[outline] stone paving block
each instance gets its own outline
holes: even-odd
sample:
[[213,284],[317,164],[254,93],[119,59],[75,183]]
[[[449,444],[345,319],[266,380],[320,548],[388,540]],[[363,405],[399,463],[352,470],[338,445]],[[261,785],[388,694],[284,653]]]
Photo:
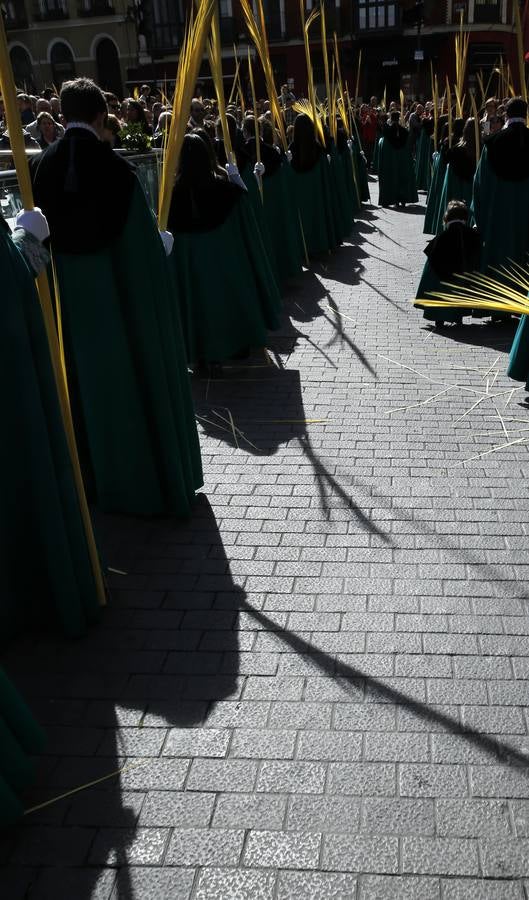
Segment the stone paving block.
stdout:
[[417,762],[427,762],[430,757],[428,735],[420,733],[405,733],[393,734],[389,732],[366,733],[364,747],[364,759],[370,761]]
[[269,727],[273,728],[284,729],[320,728],[324,729],[330,727],[332,712],[332,703],[316,702],[311,703],[306,701],[298,702],[279,702],[272,702],[269,721]]
[[498,755],[493,748],[473,736],[470,741],[468,733],[459,735],[439,734],[432,736],[432,756],[434,763],[469,763],[496,764]]
[[269,831],[259,830],[251,831],[248,835],[243,857],[243,863],[248,866],[283,869],[287,868],[316,869],[319,861],[321,840],[321,834]]
[[149,759],[144,762],[138,760],[138,764],[125,769],[120,776],[120,781],[123,788],[130,790],[174,790],[178,791],[182,789],[189,769],[189,760]]
[[524,900],[523,889],[521,883],[515,883],[507,881],[495,881],[471,879],[458,879],[446,880],[442,879],[442,900]]
[[303,760],[342,761],[360,760],[362,755],[362,735],[357,732],[340,733],[319,731],[302,731],[299,736],[296,758]]
[[268,730],[236,729],[233,734],[229,752],[230,757],[265,759],[292,759],[294,756],[296,737],[294,732],[283,732]]
[[125,865],[130,866],[154,866],[161,865],[169,839],[170,830],[166,828],[149,828],[132,829],[102,828],[98,831],[90,851],[89,863],[117,867]]
[[354,900],[356,889],[356,876],[344,873],[303,872],[289,871],[279,873],[278,879],[277,900],[329,900]]
[[324,789],[327,766],[318,762],[288,761],[264,761],[261,766],[257,782],[257,790],[267,792],[277,792],[322,793]]
[[512,815],[514,822],[515,833],[521,837],[529,837],[529,801],[525,801],[515,801],[511,802]]
[[373,763],[361,762],[359,763],[332,763],[329,768],[329,775],[327,789],[330,794],[343,794],[363,796],[395,796],[397,787],[396,780],[396,766],[388,763]]
[[244,700],[257,700],[261,701],[268,700],[287,700],[298,701],[302,699],[303,687],[303,678],[294,676],[286,677],[273,677],[249,676],[244,691]]
[[465,728],[488,734],[525,734],[527,730],[521,709],[512,707],[490,706],[463,706],[461,710],[462,722]]
[[394,731],[396,723],[396,710],[393,706],[377,704],[368,705],[338,703],[334,705],[334,726],[336,730],[359,731]]
[[191,897],[195,873],[194,869],[148,868],[135,867],[121,869],[117,871],[115,888],[111,900],[154,900],[187,900]]
[[359,891],[358,900],[440,900],[440,882],[438,878],[418,877],[404,875],[396,876],[374,875],[363,875],[359,880]]
[[484,877],[495,878],[514,878],[529,877],[529,839],[513,838],[482,838],[479,842]]
[[270,708],[270,702],[248,701],[243,702],[231,701],[222,701],[215,704],[208,714],[208,726],[212,727],[233,728],[237,727],[258,728],[266,726]]
[[470,774],[470,779],[472,796],[479,797],[524,799],[529,797],[529,772],[525,769],[500,765],[482,766],[476,765],[471,767]]
[[55,866],[79,866],[86,862],[95,833],[93,828],[72,826],[72,827],[29,826],[19,833],[18,840],[14,838],[14,848],[10,856],[10,862],[15,866],[36,866],[49,864],[52,859]]
[[477,842],[472,840],[460,838],[455,839],[443,838],[417,837],[404,837],[402,841],[402,864],[404,872],[414,874],[465,875],[474,876],[479,874],[479,866]]
[[224,760],[216,759],[193,759],[187,781],[186,788],[191,791],[236,791],[247,792],[253,789],[257,774],[257,761],[228,759]]
[[[124,827],[134,825],[138,820],[146,796],[143,792],[129,791],[105,791],[93,789],[73,797],[69,806],[65,821],[67,825],[99,827],[104,825],[109,826]],[[64,815],[64,809],[61,814],[61,821]]]
[[367,872],[384,873],[396,873],[398,869],[398,839],[394,837],[380,836],[375,837],[360,835],[350,836],[335,834],[330,837],[324,837],[324,843],[322,861],[323,869],[363,873]]
[[287,797],[275,794],[250,794],[234,793],[232,794],[220,794],[217,799],[212,823],[212,827],[225,828],[259,829],[265,825],[267,830],[282,830],[285,821],[287,805]]
[[332,796],[295,796],[291,798],[288,810],[287,825],[288,830],[301,831],[336,833],[344,832],[346,833],[357,832],[360,818],[360,799],[351,797]]
[[232,829],[195,829],[174,828],[165,858],[165,865],[184,866],[236,866],[240,860],[244,839],[244,831]]
[[436,804],[437,816],[437,833],[442,837],[474,837],[478,838],[482,836],[499,837],[504,837],[511,834],[511,828],[508,805],[506,801],[494,800],[448,800],[438,799]]
[[202,729],[192,728],[175,728],[168,731],[162,752],[164,757],[222,757],[226,755],[230,738],[230,732],[225,729],[206,728]]
[[206,828],[211,820],[215,798],[214,794],[187,792],[155,791],[147,794],[141,812],[139,824],[148,827],[159,826],[189,828]]
[[272,872],[266,873],[260,871],[226,869],[222,868],[209,868],[201,871],[195,895],[196,900],[226,900],[231,897],[235,900],[273,900],[275,893],[276,874]]
[[401,796],[412,797],[459,797],[468,795],[467,775],[465,767],[461,765],[452,765],[438,764],[434,765],[422,764],[405,764],[400,767],[400,790]]
[[393,835],[433,835],[435,829],[434,810],[433,800],[408,799],[402,798],[395,799],[364,797],[362,808],[361,829],[369,833]]

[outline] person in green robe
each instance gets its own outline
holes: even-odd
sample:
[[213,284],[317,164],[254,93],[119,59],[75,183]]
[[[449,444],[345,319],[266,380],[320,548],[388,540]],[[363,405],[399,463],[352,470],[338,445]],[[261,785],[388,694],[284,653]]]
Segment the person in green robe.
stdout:
[[405,207],[409,203],[418,203],[418,195],[416,186],[414,165],[409,143],[409,135],[407,129],[400,125],[400,114],[397,110],[390,114],[390,123],[385,129],[384,134],[379,143],[379,206],[388,207],[393,205]]
[[482,268],[484,272],[491,266],[507,265],[510,259],[525,266],[529,249],[529,130],[526,126],[527,114],[527,104],[520,98],[511,98],[506,107],[506,125],[502,130],[487,139],[476,172],[473,189],[473,213],[483,241]]
[[[450,149],[450,142],[448,134],[448,117],[445,115],[440,117],[438,125],[440,137],[438,152],[434,155],[434,161],[432,173],[432,180],[428,194],[423,233],[435,235],[442,231],[442,222],[446,207],[440,212],[441,199],[448,162],[448,153]],[[462,136],[465,120],[461,118],[454,121],[452,139],[452,145],[458,142]]]
[[433,136],[434,126],[434,122],[433,118],[429,116],[425,116],[421,122],[420,132],[416,147],[415,169],[417,189],[423,191],[428,191],[430,187],[432,174],[432,158],[434,150]]
[[291,163],[293,175],[294,197],[299,213],[305,251],[307,256],[328,253],[339,245],[341,238],[337,231],[335,215],[331,193],[332,188],[329,167],[329,162],[325,148],[317,141],[315,127],[310,117],[301,113],[295,120],[293,141],[290,146]]
[[480,148],[476,148],[476,131],[474,118],[469,118],[465,123],[461,139],[451,148],[446,153],[446,171],[439,203],[438,214],[437,233],[441,233],[443,226],[443,218],[449,204],[453,200],[463,201],[470,208],[472,202],[473,184],[477,160]]
[[[259,118],[260,139],[260,156],[263,169],[259,177],[262,188],[262,200],[260,199],[280,283],[296,277],[302,273],[303,259],[303,246],[299,221],[299,213],[293,196],[292,175],[291,169],[284,152],[277,146],[273,126],[269,119],[263,117]],[[250,136],[246,143],[246,149],[254,166],[254,172],[257,166],[257,156],[255,136]]]
[[420,299],[435,299],[430,296],[433,291],[446,293],[451,290],[445,285],[452,282],[454,275],[478,271],[480,266],[481,238],[476,229],[469,226],[469,211],[467,205],[460,201],[452,201],[449,205],[444,217],[444,231],[430,242],[424,251],[427,258],[417,292],[415,306],[424,310],[424,318],[435,323],[437,327],[442,327],[447,323],[461,324],[464,315],[472,315],[472,310],[462,310],[453,306],[439,307],[425,307],[420,304]]
[[98,600],[60,408],[44,322],[33,276],[45,267],[49,257],[41,242],[49,234],[46,220],[39,210],[19,213],[13,235],[0,217],[0,265],[3,287],[0,309],[0,370],[3,389],[3,438],[0,444],[1,476],[0,531],[0,568],[2,587],[0,598],[0,645],[23,631],[55,624],[68,635],[80,636],[88,623],[98,618]]
[[90,79],[80,78],[64,84],[61,93],[62,112],[67,124],[65,136],[33,161],[32,172],[35,199],[48,218],[61,307],[72,404],[85,477],[100,508],[104,511],[146,516],[169,514],[187,517],[202,481],[201,459],[172,270],[166,258],[173,242],[170,233],[160,234],[133,169],[101,139],[108,109],[103,94]]
[[174,248],[171,257],[177,282],[188,360],[191,365],[219,364],[235,357],[245,357],[251,347],[263,347],[266,343],[268,329],[277,329],[280,323],[281,299],[244,185],[234,183],[218,175],[214,169],[204,140],[199,134],[187,134],[184,138],[169,216],[169,226],[175,237]]

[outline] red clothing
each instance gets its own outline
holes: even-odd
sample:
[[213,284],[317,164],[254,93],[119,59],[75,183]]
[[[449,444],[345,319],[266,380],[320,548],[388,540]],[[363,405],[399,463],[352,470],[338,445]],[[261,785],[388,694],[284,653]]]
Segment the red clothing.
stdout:
[[371,144],[375,142],[377,135],[377,114],[373,112],[362,116],[360,121],[362,141],[368,144]]

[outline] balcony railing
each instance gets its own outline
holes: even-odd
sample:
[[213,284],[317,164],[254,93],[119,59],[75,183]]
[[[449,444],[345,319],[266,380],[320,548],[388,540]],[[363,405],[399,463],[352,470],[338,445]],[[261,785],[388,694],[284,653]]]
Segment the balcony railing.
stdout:
[[69,13],[68,8],[60,3],[48,2],[41,2],[35,7],[34,14],[35,21],[57,21],[69,18]]
[[89,2],[81,4],[78,8],[78,13],[79,17],[87,17],[110,16],[115,15],[116,11],[112,3],[105,0],[89,0]]

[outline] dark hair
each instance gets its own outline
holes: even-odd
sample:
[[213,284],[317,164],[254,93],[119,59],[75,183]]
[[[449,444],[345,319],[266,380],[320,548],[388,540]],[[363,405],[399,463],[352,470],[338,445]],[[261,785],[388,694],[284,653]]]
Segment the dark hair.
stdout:
[[526,102],[520,97],[514,97],[507,102],[505,111],[507,118],[527,118],[528,106]]
[[191,133],[191,135],[196,135],[202,140],[208,152],[211,168],[214,172],[218,165],[217,159],[213,142],[205,127],[196,127]]
[[400,112],[397,110],[395,110],[391,112],[390,116],[390,120],[392,124],[398,124],[400,121]]
[[466,120],[461,138],[458,145],[467,148],[470,153],[475,154],[476,150],[476,136],[475,119],[471,117]]
[[90,78],[80,77],[71,81],[65,82],[61,90],[60,98],[62,113],[67,123],[76,121],[91,124],[102,113],[107,113],[107,103],[101,90]]
[[148,131],[149,127],[149,123],[148,123],[144,108],[140,102],[136,100],[132,99],[127,99],[127,107],[135,110],[138,114],[137,124],[141,125],[144,131]]
[[211,158],[205,141],[201,135],[192,133],[184,136],[179,162],[177,177],[177,183],[190,187],[194,187],[204,183],[213,176],[213,170]]
[[469,211],[465,201],[453,200],[449,202],[442,221],[446,224],[452,221],[457,220],[463,220],[468,223]]
[[295,168],[301,171],[307,171],[313,168],[317,163],[320,157],[321,153],[320,147],[316,139],[316,132],[314,124],[311,118],[305,114],[301,114],[296,117],[294,124],[294,135],[292,144],[293,162]]

